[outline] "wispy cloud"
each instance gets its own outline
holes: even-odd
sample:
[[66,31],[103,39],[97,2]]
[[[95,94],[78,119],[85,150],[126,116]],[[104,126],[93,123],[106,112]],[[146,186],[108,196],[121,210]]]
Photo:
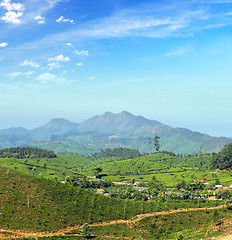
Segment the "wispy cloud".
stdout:
[[46,72],[47,73],[40,74],[36,79],[42,83],[44,84],[51,83],[60,84],[69,83],[65,78],[57,76],[57,75]]
[[168,57],[170,56],[177,55],[182,55],[189,51],[190,50],[184,49],[177,49],[177,50],[169,52],[163,55]]
[[60,68],[61,67],[59,63],[60,62],[53,62],[48,64],[49,68],[49,70],[54,70],[52,69]]
[[13,72],[8,74],[7,77],[12,78],[16,78],[20,76],[24,76],[23,75],[27,77],[31,76],[34,72],[35,71],[29,71],[27,72]]
[[24,73],[27,77],[32,76],[30,75],[34,74],[34,71],[29,71],[25,73]]
[[[210,28],[215,27],[222,27],[226,24],[231,24],[232,22],[231,16],[226,15],[231,2],[225,1],[219,1],[220,3],[216,4],[212,1],[206,2],[201,1],[197,2],[192,0],[181,0],[180,2],[170,1],[160,2],[160,1],[147,4],[136,5],[135,7],[128,9],[121,9],[111,16],[106,17],[84,22],[63,32],[49,35],[37,41],[26,44],[22,47],[30,49],[30,48],[50,46],[56,44],[63,44],[72,40],[73,42],[84,41],[89,38],[94,39],[133,37],[159,38],[174,37],[181,37],[192,36],[198,32],[202,31],[206,31]],[[85,52],[77,51],[75,53],[80,55]],[[224,7],[218,8],[218,4],[223,4]],[[47,1],[43,0],[43,4]]]
[[10,73],[6,76],[12,78],[16,78],[23,74],[22,72],[14,72]]
[[23,60],[25,61],[19,65],[24,66],[29,66],[34,68],[38,68],[41,66],[37,63],[32,61],[27,60]]
[[91,80],[90,81],[95,79],[95,76],[91,76],[87,78],[89,79],[87,80]]
[[83,64],[84,63],[80,62],[75,65],[79,66],[83,66]]
[[232,22],[230,23],[222,23],[210,25],[204,27],[204,29],[218,28],[223,27],[229,25],[231,25],[232,23]]

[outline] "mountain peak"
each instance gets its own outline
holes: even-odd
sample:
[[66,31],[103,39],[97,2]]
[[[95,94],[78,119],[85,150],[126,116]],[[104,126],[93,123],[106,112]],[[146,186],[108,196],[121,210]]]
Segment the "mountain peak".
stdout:
[[57,124],[68,124],[73,123],[63,118],[55,118],[51,120],[47,123],[50,124],[48,123]]
[[55,118],[51,120],[46,124],[38,128],[34,129],[31,131],[33,135],[40,139],[43,139],[48,138],[53,134],[60,135],[66,133],[75,129],[79,124],[75,123],[74,123],[63,118]]
[[105,117],[110,117],[110,116],[114,115],[114,114],[110,112],[106,112],[100,116]]
[[152,125],[156,125],[160,124],[159,122],[146,119],[147,118],[138,117],[126,111],[123,111],[117,114],[116,114],[109,112],[107,112],[99,116],[92,117],[91,119],[87,120],[79,125],[78,130],[82,131],[80,132],[87,131],[94,131],[105,134],[126,134],[126,133],[135,131],[138,128],[143,126]]
[[130,117],[136,117],[134,115],[126,111],[123,111],[118,114],[119,116]]

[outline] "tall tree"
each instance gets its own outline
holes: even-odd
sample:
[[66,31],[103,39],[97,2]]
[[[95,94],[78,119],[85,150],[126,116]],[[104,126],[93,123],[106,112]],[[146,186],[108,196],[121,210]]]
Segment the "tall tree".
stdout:
[[159,143],[160,138],[157,134],[154,139],[154,145],[157,152],[158,152],[160,148],[160,144]]
[[152,144],[151,146],[152,142],[151,137],[149,137],[148,140],[148,145],[151,152],[152,150]]

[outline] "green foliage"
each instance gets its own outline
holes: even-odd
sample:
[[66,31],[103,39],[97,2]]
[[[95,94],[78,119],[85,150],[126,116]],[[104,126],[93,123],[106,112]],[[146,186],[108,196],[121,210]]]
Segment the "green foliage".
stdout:
[[20,172],[27,173],[36,176],[43,177],[51,179],[64,180],[66,176],[80,176],[86,166],[92,166],[94,162],[87,158],[82,157],[73,155],[58,155],[58,153],[56,158],[36,158],[28,159],[4,158],[0,158],[0,166],[5,167],[10,169],[14,169]]
[[212,168],[217,169],[215,168],[224,169],[231,168],[232,166],[232,143],[226,144],[219,154],[214,155],[212,162]]
[[89,158],[99,159],[100,158],[108,158],[115,157],[121,160],[124,159],[129,159],[139,157],[140,155],[139,151],[135,149],[124,148],[120,147],[121,148],[114,148],[112,149],[108,148],[104,150],[101,150],[101,151],[91,155]]
[[[162,169],[166,169],[162,165],[155,162],[147,161],[148,160],[143,160],[143,158],[134,158],[136,159],[131,159],[119,161],[110,162],[101,164],[102,165],[96,165],[102,169],[101,175],[124,175],[141,174],[145,174],[150,173],[153,171],[157,171]],[[89,170],[93,173],[95,168],[91,169]]]
[[20,229],[38,231],[52,231],[73,225],[80,224],[114,220],[119,219],[129,219],[136,215],[141,213],[161,211],[165,209],[172,209],[180,207],[199,207],[216,204],[213,202],[202,202],[198,201],[188,202],[179,202],[151,201],[147,202],[124,200],[113,198],[105,197],[87,190],[53,181],[42,178],[33,177],[28,175],[23,175],[16,172],[0,168],[0,204],[1,208],[0,221],[0,228],[11,229]]
[[[220,231],[215,229],[215,222],[213,221],[215,213],[216,212],[220,213],[217,218],[220,222],[226,221],[230,221],[232,216],[232,212],[223,209],[221,210],[208,210],[194,211],[174,213],[170,214],[158,215],[153,216],[144,218],[139,221],[135,221],[128,224],[123,223],[119,224],[100,226],[93,226],[91,230],[92,234],[101,235],[108,235],[116,237],[129,238],[134,237],[134,239],[142,239],[146,240],[155,239],[202,239],[208,237],[215,236],[222,233]],[[205,232],[206,228],[209,231]]]
[[157,152],[158,152],[160,148],[159,138],[160,140],[160,138],[157,134],[154,139],[154,144],[156,151]]
[[0,151],[0,158],[16,158],[20,159],[37,158],[55,158],[56,156],[54,152],[36,148],[28,147],[18,147],[16,148],[12,148],[1,150]]
[[83,236],[87,237],[89,234],[90,229],[89,224],[85,223],[86,224],[83,224],[79,231],[79,233],[82,237]]
[[184,237],[182,233],[180,232],[178,232],[177,235],[176,240],[180,240],[184,239]]

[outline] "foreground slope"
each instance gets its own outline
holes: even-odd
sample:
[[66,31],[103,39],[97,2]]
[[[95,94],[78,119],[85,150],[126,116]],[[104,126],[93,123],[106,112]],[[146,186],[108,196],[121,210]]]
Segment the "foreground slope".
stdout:
[[0,228],[7,229],[19,229],[35,231],[51,231],[63,228],[67,226],[82,224],[86,222],[110,221],[111,220],[123,218],[123,201],[109,198],[94,194],[88,191],[73,187],[57,182],[50,181],[42,178],[38,178],[26,175],[0,168],[0,204],[1,208],[0,213]]
[[119,199],[107,197],[94,193],[90,191],[53,181],[21,174],[4,168],[0,168],[0,229],[18,229],[32,231],[52,231],[75,225],[80,225],[86,223],[97,223],[121,219],[129,219],[139,214],[144,213],[161,211],[169,209],[193,207],[215,206],[215,202],[204,202],[196,200],[191,202],[187,202],[183,201],[179,202],[171,201],[173,202],[153,201],[145,202]]

